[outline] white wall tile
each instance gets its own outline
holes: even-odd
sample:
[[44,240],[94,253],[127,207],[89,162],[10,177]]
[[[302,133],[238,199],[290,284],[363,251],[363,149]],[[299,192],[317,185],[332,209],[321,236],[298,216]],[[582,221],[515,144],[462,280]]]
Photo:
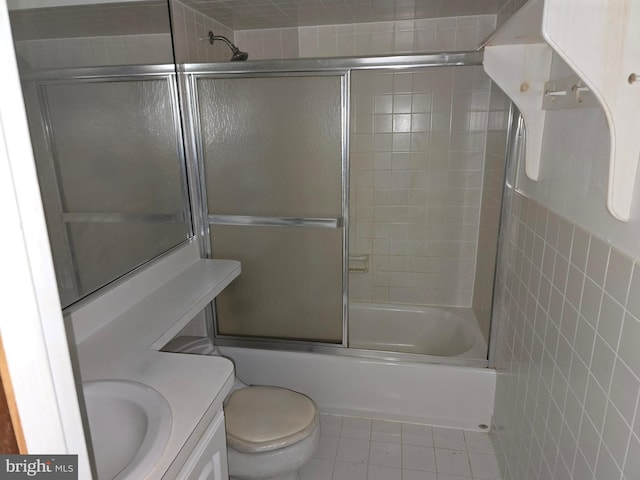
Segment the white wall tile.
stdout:
[[[293,29],[240,30],[234,31],[234,40],[242,50],[248,51],[251,59],[267,59],[307,57],[361,56],[378,54],[409,53],[422,53],[438,51],[474,50],[495,27],[497,19],[496,15],[479,15],[458,18],[454,17],[433,19],[391,21],[359,24],[326,25],[306,26]],[[262,42],[255,42],[256,35],[267,35]],[[272,35],[281,32],[281,37],[279,41]],[[292,34],[291,30],[297,30],[297,35]],[[290,32],[285,39],[284,31]],[[297,49],[292,45],[297,41]]]
[[[500,254],[495,321],[498,329],[497,352],[498,380],[497,384],[494,441],[504,479],[517,479],[527,471],[530,479],[635,478],[639,465],[633,455],[637,453],[639,428],[637,412],[640,395],[640,358],[637,346],[640,341],[640,322],[629,310],[640,289],[632,280],[634,261],[599,238],[577,227],[531,199],[509,190],[506,202],[504,235],[505,242]],[[566,282],[553,282],[544,263],[553,256],[558,260],[567,260]],[[542,462],[537,470],[528,469],[532,458],[539,455],[536,445],[540,445]],[[542,285],[551,285],[551,295],[547,294]],[[553,447],[560,453],[554,459]],[[525,271],[540,273],[526,276]],[[529,456],[518,453],[530,450]]]
[[[450,137],[450,113],[454,104],[463,115],[469,115],[471,108],[488,110],[489,94],[483,95],[484,107],[477,101],[472,107],[474,68],[469,68],[467,78],[454,83],[453,70],[392,72],[357,72],[353,75],[352,96],[352,131],[351,238],[363,239],[366,233],[371,235],[371,251],[358,251],[367,243],[351,244],[351,253],[371,253],[371,271],[388,274],[369,277],[372,289],[361,289],[364,278],[355,272],[351,276],[353,285],[359,287],[350,291],[351,299],[365,301],[386,299],[391,302],[470,306],[472,298],[483,184],[484,140],[464,149]],[[373,208],[370,227],[360,214],[369,206]],[[479,126],[483,140],[486,135],[486,118],[482,118]],[[461,135],[467,136],[471,125],[468,121],[460,129]],[[359,188],[363,172],[367,175],[367,189]],[[385,33],[386,23],[375,26],[380,33]],[[442,122],[440,139],[434,131],[438,126]],[[435,109],[447,114],[431,113]],[[403,28],[412,28],[408,22]]]
[[164,64],[173,62],[173,56],[171,44],[171,38],[169,34],[147,34],[143,35],[127,35],[65,38],[54,40],[48,39],[40,40],[18,41],[16,45],[17,53],[34,68],[57,68],[138,64]]
[[231,53],[229,49],[221,40],[211,45],[208,40],[208,32],[212,31],[217,35],[222,35],[233,41],[235,33],[229,28],[212,18],[198,12],[189,6],[177,1],[172,1],[172,8],[174,31],[174,38],[176,45],[176,62],[181,63],[213,62],[229,60]]

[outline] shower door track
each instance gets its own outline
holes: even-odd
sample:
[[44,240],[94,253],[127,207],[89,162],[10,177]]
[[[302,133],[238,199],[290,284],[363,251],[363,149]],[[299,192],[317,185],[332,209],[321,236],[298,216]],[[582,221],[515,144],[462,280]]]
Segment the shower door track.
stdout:
[[474,50],[449,53],[399,55],[354,57],[282,59],[258,60],[243,62],[195,63],[178,64],[178,72],[188,74],[212,74],[223,77],[227,75],[256,73],[261,75],[271,73],[275,74],[291,72],[321,72],[326,73],[373,69],[385,69],[396,70],[408,68],[467,66],[482,66],[484,50]]
[[[221,74],[283,72],[307,72],[320,71],[324,72],[373,69],[396,69],[426,67],[476,66],[483,64],[483,50],[477,50],[446,53],[376,56],[328,58],[314,58],[259,60],[244,62],[196,63],[177,64],[177,72],[190,74],[197,73]],[[176,64],[156,64],[154,65],[118,65],[94,67],[82,67],[35,69],[22,75],[23,81],[47,81],[79,79],[104,81],[110,77],[115,78],[145,76],[164,76],[176,74]]]

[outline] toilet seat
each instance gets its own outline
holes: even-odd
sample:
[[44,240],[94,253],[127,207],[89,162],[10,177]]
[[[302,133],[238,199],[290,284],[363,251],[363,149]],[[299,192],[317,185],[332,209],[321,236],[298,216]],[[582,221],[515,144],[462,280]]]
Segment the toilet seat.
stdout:
[[237,390],[229,397],[225,409],[227,440],[228,445],[241,452],[252,453],[265,452],[282,448],[297,443],[311,434],[317,422],[317,411],[314,402],[304,395],[284,388],[264,386],[253,386]]

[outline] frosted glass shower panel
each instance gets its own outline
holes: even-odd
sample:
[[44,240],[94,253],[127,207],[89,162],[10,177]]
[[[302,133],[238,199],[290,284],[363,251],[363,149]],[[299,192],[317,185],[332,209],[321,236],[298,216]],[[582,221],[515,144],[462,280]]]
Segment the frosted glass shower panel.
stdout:
[[341,215],[342,208],[341,101],[341,76],[298,77],[280,77],[225,79],[201,79],[198,86],[204,156],[206,160],[206,174],[209,211],[220,214],[303,217],[336,217]]
[[342,229],[320,229],[289,227],[259,227],[211,226],[213,258],[228,258],[240,260],[242,265],[242,274],[216,299],[218,334],[226,335],[318,341],[339,344],[342,340]]
[[75,78],[41,82],[37,88],[38,106],[30,105],[30,119],[33,131],[40,120],[44,126],[42,143],[36,138],[34,149],[63,307],[128,272],[185,240],[191,234],[182,161],[183,157],[173,79],[169,74],[134,77],[98,78],[89,81]]
[[[55,84],[44,86],[54,142],[62,199],[67,211],[90,213],[120,212],[139,213],[182,212],[184,208],[181,183],[180,164],[177,160],[176,127],[172,107],[172,99],[166,80],[147,80],[64,84]],[[113,194],[116,186],[119,194]]]
[[213,257],[240,259],[244,273],[217,300],[217,329],[223,335],[341,343],[344,303],[343,287],[344,241],[343,217],[344,179],[343,75],[278,75],[274,76],[229,78],[199,78],[197,87],[209,222],[211,226],[211,248]]

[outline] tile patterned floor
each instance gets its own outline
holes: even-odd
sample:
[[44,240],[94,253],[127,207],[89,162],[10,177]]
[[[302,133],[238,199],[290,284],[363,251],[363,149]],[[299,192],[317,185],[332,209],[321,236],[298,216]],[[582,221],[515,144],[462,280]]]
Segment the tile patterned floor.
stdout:
[[487,433],[448,429],[412,424],[327,415],[322,415],[320,444],[314,456],[301,471],[301,480],[501,480],[493,449]]

